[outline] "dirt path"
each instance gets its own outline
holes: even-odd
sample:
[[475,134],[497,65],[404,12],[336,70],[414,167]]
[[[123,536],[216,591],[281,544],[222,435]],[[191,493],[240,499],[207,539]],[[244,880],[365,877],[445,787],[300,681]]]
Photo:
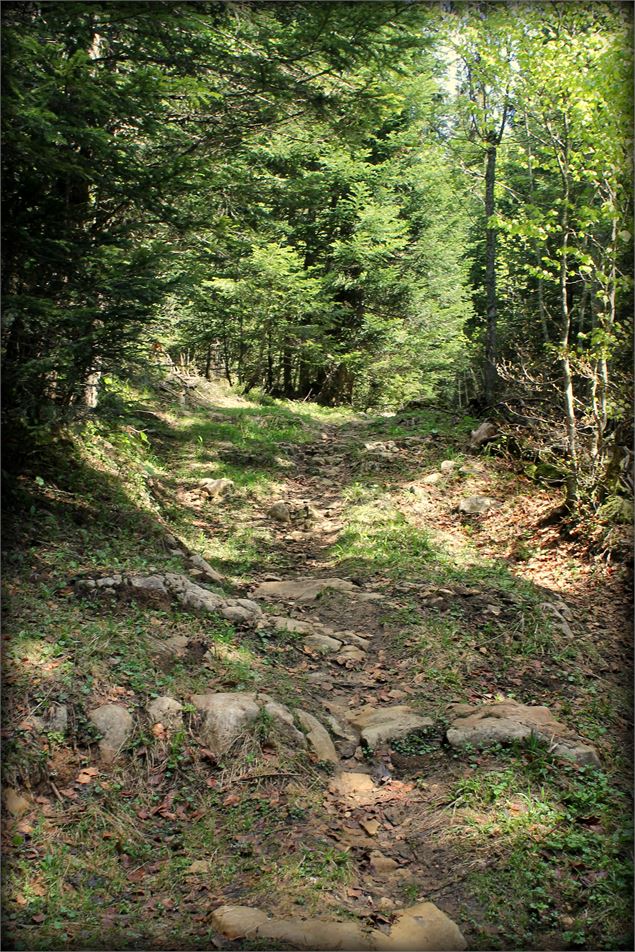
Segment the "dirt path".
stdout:
[[[508,557],[524,534],[540,538],[540,530],[531,532],[529,519],[536,519],[553,502],[548,493],[537,494],[528,506],[526,485],[520,487],[503,468],[477,460],[467,461],[466,475],[445,477],[440,486],[423,482],[421,470],[439,462],[438,446],[408,438],[387,441],[391,456],[374,455],[377,433],[362,425],[324,429],[320,443],[303,447],[294,456],[297,467],[279,495],[295,513],[308,504],[318,510],[317,520],[308,525],[295,519],[292,525],[273,526],[276,543],[284,554],[288,568],[262,579],[326,578],[337,574],[359,583],[359,597],[329,592],[317,601],[299,605],[292,598],[286,601],[284,614],[328,626],[332,635],[344,628],[369,641],[358,660],[341,662],[337,654],[323,660],[309,653],[288,669],[323,722],[341,727],[351,715],[371,708],[381,714],[398,706],[430,720],[430,726],[407,733],[396,731],[394,740],[359,747],[351,738],[338,738],[340,760],[321,812],[308,819],[303,832],[324,833],[340,850],[345,850],[356,872],[345,906],[354,914],[368,915],[368,904],[380,921],[402,906],[405,897],[432,900],[462,926],[472,943],[497,941],[473,885],[490,872],[494,880],[509,854],[509,843],[496,844],[496,832],[514,817],[531,828],[533,804],[511,784],[503,810],[490,810],[475,778],[505,772],[495,752],[458,755],[442,741],[450,701],[476,703],[509,696],[530,704],[547,703],[576,722],[576,706],[585,707],[575,687],[586,650],[590,661],[598,646],[582,637],[583,644],[573,653],[570,641],[589,623],[588,602],[579,597],[584,562],[573,548],[566,545],[546,559],[541,545],[534,564]],[[423,526],[447,561],[447,551],[460,553],[441,573],[433,556],[427,570],[415,564],[410,573],[407,558],[389,572],[371,548],[342,572],[342,559],[333,548],[350,522],[350,485],[371,472],[381,486],[380,507],[402,514],[415,527]],[[464,495],[493,493],[504,503],[486,516],[463,520],[455,515],[456,503]],[[572,918],[566,911],[536,931],[532,948],[563,948],[561,934]],[[544,623],[544,608],[537,613],[537,603],[556,605],[569,618],[550,646],[536,629]],[[604,646],[606,675],[616,674],[611,657],[628,643],[622,622],[616,618],[615,642]],[[593,600],[606,608],[612,603],[610,572],[602,578],[607,591],[595,589]],[[562,572],[562,548],[568,555],[568,576]],[[457,797],[457,792],[472,785],[474,796]]]
[[[124,459],[102,477],[97,466],[59,497],[58,536],[38,543],[9,580],[17,624],[11,638],[7,676],[13,693],[4,736],[12,745],[8,777],[29,795],[6,834],[17,858],[7,877],[9,928],[23,947],[210,948],[294,948],[366,947],[424,947],[405,911],[422,902],[435,903],[449,948],[459,948],[455,922],[471,949],[629,948],[628,763],[630,635],[624,572],[591,558],[541,520],[559,501],[495,459],[465,452],[470,423],[447,415],[329,421],[301,408],[264,408],[236,399],[225,405],[213,394],[191,413],[155,406],[153,458],[140,457],[139,472],[160,473],[147,481]],[[203,583],[228,597],[255,599],[262,613],[244,624],[121,598],[96,605],[69,586],[69,563],[79,575],[104,576],[116,562],[130,573],[191,573],[193,566],[164,540],[166,526],[225,576],[221,584]],[[504,699],[542,706],[599,752],[601,771],[556,760],[544,744],[454,748],[447,741],[451,704],[483,705]],[[259,720],[258,735],[219,758],[209,748],[192,697],[208,694],[270,697],[297,718],[302,711],[319,721],[329,743],[301,750],[270,735],[271,723]],[[88,717],[97,706],[115,703],[128,709],[134,726],[126,746],[113,764],[101,764]],[[302,930],[255,938],[222,926],[217,910],[229,905],[261,910],[271,935],[271,916]],[[183,730],[175,734],[147,714],[157,694],[175,699],[183,707]],[[222,500],[194,499],[199,478],[233,478],[236,492]],[[35,721],[52,701],[70,720],[61,733],[39,733]],[[308,918],[353,929],[349,939],[306,936]],[[457,512],[460,499],[490,496],[497,504],[475,517]],[[187,646],[169,662],[151,646],[175,638]],[[142,481],[148,492],[143,518],[130,502]],[[268,513],[278,501],[289,509],[284,522]],[[114,452],[111,441],[94,452],[98,464]],[[26,530],[40,540],[43,518]],[[339,591],[322,583],[340,578]]]

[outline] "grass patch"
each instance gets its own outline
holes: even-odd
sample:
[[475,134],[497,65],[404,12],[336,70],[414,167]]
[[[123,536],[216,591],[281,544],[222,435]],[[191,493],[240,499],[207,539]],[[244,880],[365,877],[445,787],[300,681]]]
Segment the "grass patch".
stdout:
[[[571,947],[602,949],[629,949],[631,937],[624,932],[630,919],[632,880],[630,848],[632,837],[627,798],[608,773],[594,768],[570,766],[551,760],[544,746],[537,743],[491,755],[499,760],[494,769],[481,769],[456,783],[451,795],[453,807],[467,811],[462,832],[475,853],[488,852],[496,858],[485,871],[469,876],[469,889],[484,911],[491,927],[482,929],[474,947],[483,949],[538,948],[549,934]],[[506,901],[513,892],[514,904]]]
[[370,503],[354,506],[349,512],[349,522],[331,551],[332,558],[345,571],[367,576],[381,573],[393,578],[403,577],[406,571],[411,578],[424,571],[433,558],[433,550],[428,534],[409,523],[402,513],[379,504]]

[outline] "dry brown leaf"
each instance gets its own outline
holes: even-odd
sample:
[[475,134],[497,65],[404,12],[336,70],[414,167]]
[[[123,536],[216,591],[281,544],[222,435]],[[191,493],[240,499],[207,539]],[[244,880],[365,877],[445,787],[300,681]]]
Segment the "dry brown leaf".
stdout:
[[71,799],[78,799],[78,793],[72,788],[60,788],[60,793],[64,796]]

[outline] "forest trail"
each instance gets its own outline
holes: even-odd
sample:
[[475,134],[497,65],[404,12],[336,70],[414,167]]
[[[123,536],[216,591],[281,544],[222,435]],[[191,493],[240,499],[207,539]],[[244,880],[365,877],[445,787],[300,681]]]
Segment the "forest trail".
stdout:
[[[95,932],[115,948],[426,948],[563,948],[563,934],[610,938],[621,920],[607,899],[623,869],[624,757],[629,701],[622,687],[629,640],[622,572],[590,560],[542,520],[558,497],[514,473],[503,460],[466,450],[472,419],[424,409],[374,417],[283,403],[256,404],[195,379],[184,402],[146,392],[91,449],[90,467],[78,485],[43,489],[62,529],[31,548],[37,563],[17,565],[9,585],[23,619],[6,672],[24,691],[9,716],[31,760],[10,763],[9,780],[25,800],[9,832],[23,839],[12,874],[18,893],[9,904],[10,926],[41,948],[87,942],[74,924],[88,902],[97,909]],[[547,707],[558,721],[598,752],[603,769],[562,761],[541,740],[491,746],[448,744],[457,704],[476,708],[504,700]],[[79,580],[121,572],[137,579],[186,577],[233,608],[246,598],[245,621],[124,595],[95,602],[68,577],[72,560]],[[100,761],[91,713],[110,704],[126,710],[131,722],[114,763]],[[214,695],[229,712],[237,697],[260,708],[247,730],[244,721],[220,754],[207,701]],[[69,717],[60,734],[42,732],[41,714],[51,703]],[[496,503],[480,515],[461,514],[457,504],[468,497],[490,497]],[[209,477],[233,481],[230,492],[212,499],[200,490]],[[191,562],[192,552],[225,576],[219,585]],[[177,721],[151,713],[167,697],[178,706]],[[35,564],[42,602],[29,602]],[[501,912],[512,889],[516,907]],[[88,533],[81,507],[93,513]]]

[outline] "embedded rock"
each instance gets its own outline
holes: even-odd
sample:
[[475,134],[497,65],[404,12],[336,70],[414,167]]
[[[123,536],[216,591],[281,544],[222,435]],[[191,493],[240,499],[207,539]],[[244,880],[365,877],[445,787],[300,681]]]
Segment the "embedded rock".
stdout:
[[366,651],[370,644],[370,640],[364,637],[362,637],[353,632],[347,631],[336,632],[338,638],[349,644],[354,645],[363,650]]
[[324,726],[310,713],[303,711],[297,711],[297,718],[302,728],[306,731],[308,744],[320,761],[324,761],[333,763],[337,763],[339,758],[332,740]]
[[379,932],[375,933],[375,948],[380,952],[432,952],[461,952],[467,948],[467,944],[459,928],[450,918],[431,902],[422,902],[403,911],[393,924],[388,935]]
[[119,574],[115,574],[113,575],[94,580],[94,587],[101,588],[107,588],[116,587],[122,584],[123,576]]
[[226,605],[220,609],[220,614],[226,619],[236,624],[240,624],[253,621],[255,615],[250,611],[242,606],[234,605]]
[[469,444],[471,448],[476,449],[495,438],[498,432],[497,428],[493,422],[489,420],[485,420],[480,426],[471,432]]
[[348,580],[333,578],[316,579],[310,578],[298,578],[290,581],[273,581],[261,583],[255,590],[253,594],[255,598],[276,598],[303,603],[313,601],[329,589],[349,594],[356,591],[356,586]]
[[356,772],[340,772],[330,780],[329,787],[330,792],[343,799],[359,805],[375,802],[377,787],[369,774]]
[[127,580],[127,593],[138,601],[158,607],[169,607],[171,600],[171,596],[165,584],[164,578],[158,575],[150,576],[130,576]]
[[228,752],[236,741],[255,727],[255,723],[261,714],[266,715],[269,721],[272,735],[270,739],[288,746],[293,750],[306,749],[307,741],[303,733],[296,727],[292,713],[287,707],[277,702],[266,693],[212,693],[192,696],[191,700],[194,705],[204,716],[200,734],[203,741],[215,757],[219,757]]
[[3,795],[6,810],[12,816],[19,819],[31,810],[32,806],[29,800],[13,788],[5,788]]
[[228,938],[235,939],[264,939],[273,940],[274,944],[281,942],[294,948],[313,950],[363,950],[373,948],[367,943],[366,934],[356,923],[348,922],[341,923],[312,919],[305,920],[297,919],[270,919],[260,911],[249,907],[228,905],[216,909],[212,915],[212,926]]
[[287,523],[291,521],[291,512],[288,505],[283,502],[277,502],[267,510],[267,515],[276,521]]
[[366,928],[355,922],[315,919],[271,919],[259,910],[249,907],[228,905],[217,908],[212,915],[212,926],[229,939],[272,940],[275,944],[280,942],[298,949],[349,952],[462,952],[466,947],[465,939],[454,922],[431,902],[423,902],[399,913],[389,932]]
[[336,737],[336,746],[342,757],[352,757],[358,745],[358,735],[348,726],[344,720],[340,720],[333,713],[325,716],[325,721],[330,729],[332,734]]
[[359,821],[361,826],[368,835],[372,837],[376,836],[381,828],[381,824],[377,820],[371,819],[363,819]]
[[438,472],[433,473],[429,474],[423,478],[422,482],[427,485],[435,485],[439,483],[443,480],[443,474]]
[[115,760],[128,738],[132,730],[133,722],[132,717],[126,708],[117,704],[105,704],[90,713],[88,718],[102,735],[99,745],[101,759],[105,762],[109,763]]
[[447,740],[453,747],[462,747],[468,744],[479,748],[525,740],[533,736],[549,744],[552,753],[557,757],[581,764],[599,766],[600,762],[596,749],[584,743],[578,735],[555,719],[547,707],[526,705],[511,700],[471,707],[461,705],[458,711],[450,709],[452,713],[460,713],[447,730]]
[[553,627],[559,630],[567,637],[573,637],[573,632],[565,616],[566,611],[571,618],[571,613],[567,606],[563,603],[543,602],[540,606],[542,612],[548,616]]
[[152,638],[149,644],[150,649],[152,653],[166,661],[177,660],[186,656],[189,640],[187,636],[180,635],[176,635],[164,640],[156,638]]
[[317,626],[308,622],[283,616],[271,616],[268,620],[277,630],[301,634],[310,635],[314,633]]
[[360,733],[362,740],[372,749],[386,741],[403,737],[412,731],[432,726],[433,721],[416,713],[407,705],[401,705],[377,708],[371,705],[367,705],[358,711],[347,715],[347,719]]
[[181,704],[175,699],[168,696],[161,696],[153,700],[147,707],[147,712],[153,724],[160,723],[166,728],[179,729],[183,726],[182,712],[183,708]]
[[393,872],[398,869],[400,864],[395,860],[385,856],[384,854],[377,850],[373,850],[370,854],[369,860],[371,869],[376,873],[381,874]]
[[502,504],[492,497],[478,495],[465,498],[460,501],[458,507],[458,512],[468,515],[472,515],[481,514],[486,512],[493,508],[498,508]]
[[337,661],[345,663],[358,664],[363,663],[366,658],[366,652],[355,645],[347,644],[337,653]]
[[320,634],[314,634],[305,638],[303,643],[318,654],[325,655],[333,654],[339,651],[342,646],[341,642],[329,636]]
[[446,474],[450,474],[461,465],[457,461],[453,460],[445,460],[441,462],[439,469],[441,473]]
[[207,478],[199,481],[198,487],[200,493],[207,496],[212,499],[218,499],[229,494],[233,489],[235,485],[233,480],[225,478],[215,479]]
[[178,601],[185,610],[195,613],[204,612],[215,612],[226,606],[227,602],[224,598],[194,583],[190,583],[184,588],[176,591],[176,597]]
[[280,738],[283,742],[294,748],[306,749],[307,742],[303,734],[299,731],[295,725],[293,716],[287,707],[281,704],[272,700],[268,700],[264,706],[264,712],[273,720],[275,735]]
[[196,570],[202,572],[206,579],[217,584],[222,584],[224,580],[223,576],[212,567],[207,561],[197,554],[193,554],[189,556],[188,563]]
[[213,912],[211,919],[213,927],[220,932],[227,938],[231,940],[255,937],[257,928],[269,921],[267,916],[262,912],[251,907],[226,905],[218,908]]
[[31,721],[35,729],[41,731],[48,733],[55,733],[62,734],[66,732],[68,725],[68,709],[66,705],[56,703],[51,705],[43,717],[33,716]]
[[191,696],[191,702],[204,716],[201,732],[201,738],[215,757],[220,757],[230,749],[239,737],[257,719],[261,707],[256,701],[256,695],[252,693],[212,693]]
[[241,607],[248,611],[253,615],[262,615],[262,611],[259,605],[251,599],[244,598],[228,599],[228,604]]

